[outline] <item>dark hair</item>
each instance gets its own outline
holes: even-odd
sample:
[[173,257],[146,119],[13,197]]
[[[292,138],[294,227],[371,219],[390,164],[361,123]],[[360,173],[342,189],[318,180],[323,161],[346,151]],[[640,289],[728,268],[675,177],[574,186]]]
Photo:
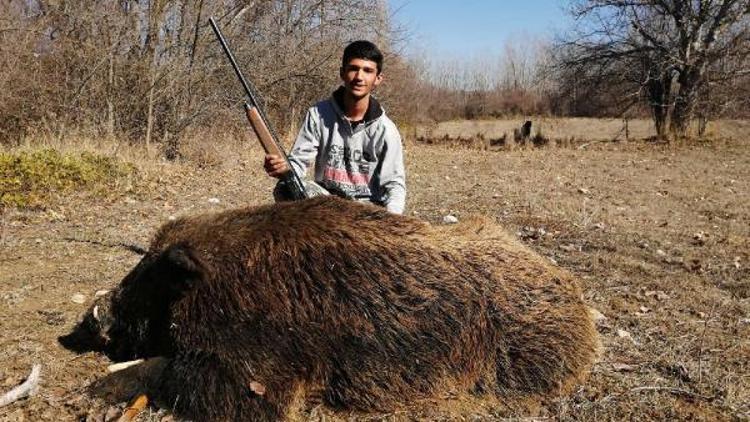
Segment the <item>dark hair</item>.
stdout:
[[383,63],[383,55],[376,45],[369,41],[363,40],[358,40],[349,44],[344,50],[342,61],[342,68],[346,67],[350,60],[355,59],[363,59],[372,61],[376,63],[378,75],[382,71]]

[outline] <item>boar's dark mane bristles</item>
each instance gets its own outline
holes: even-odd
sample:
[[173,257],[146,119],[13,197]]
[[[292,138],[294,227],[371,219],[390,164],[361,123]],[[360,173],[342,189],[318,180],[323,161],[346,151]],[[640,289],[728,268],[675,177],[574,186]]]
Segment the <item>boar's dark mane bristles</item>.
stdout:
[[[143,260],[110,298],[116,320],[109,331],[111,350],[127,351],[120,356],[129,359],[151,354],[172,357],[154,391],[178,412],[202,420],[275,420],[286,416],[294,394],[300,390],[321,391],[324,403],[331,408],[376,411],[391,410],[417,399],[438,395],[446,385],[476,394],[513,395],[552,395],[564,393],[581,380],[594,360],[598,338],[574,277],[519,244],[491,222],[474,220],[453,226],[433,227],[416,219],[390,214],[379,208],[329,197],[185,218],[166,224],[160,229]],[[118,349],[116,342],[147,343]],[[249,384],[265,386],[265,394],[258,395]]]

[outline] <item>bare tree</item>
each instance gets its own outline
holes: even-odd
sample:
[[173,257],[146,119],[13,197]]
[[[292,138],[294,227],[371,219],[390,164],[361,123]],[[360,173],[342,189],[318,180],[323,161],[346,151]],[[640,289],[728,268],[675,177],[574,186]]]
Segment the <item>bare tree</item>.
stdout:
[[341,50],[347,42],[362,38],[377,40],[387,53],[390,48],[390,31],[385,0],[225,0],[214,2],[202,0],[152,0],[147,2],[132,0],[73,1],[65,0],[7,0],[0,4],[0,142],[6,142],[33,128],[50,125],[59,130],[76,127],[111,136],[119,136],[146,143],[160,142],[175,150],[181,135],[190,128],[244,125],[239,108],[243,94],[207,23],[208,15],[216,16],[242,67],[263,94],[269,113],[279,128],[283,128],[306,107],[336,87]]
[[[714,82],[731,80],[731,73],[750,71],[747,61],[747,52],[750,47],[750,0],[580,0],[570,9],[577,25],[570,35],[559,41],[558,69],[576,77],[586,87],[603,87],[619,97],[618,101],[623,108],[628,108],[645,100],[650,107],[658,135],[663,137],[668,130],[676,136],[686,135],[692,121],[696,116],[697,107]],[[725,59],[735,64],[729,67],[719,64]]]

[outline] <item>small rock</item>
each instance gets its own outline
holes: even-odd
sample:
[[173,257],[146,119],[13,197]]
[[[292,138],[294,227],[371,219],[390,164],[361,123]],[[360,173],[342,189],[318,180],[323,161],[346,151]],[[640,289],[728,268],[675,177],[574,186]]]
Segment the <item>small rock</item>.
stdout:
[[643,249],[648,249],[650,245],[646,242],[644,241],[642,241],[638,243],[638,246]]
[[491,197],[495,199],[500,198],[500,194],[496,193],[492,195],[493,196]]
[[738,270],[741,268],[740,261],[741,258],[739,256],[735,256],[733,262],[734,267]]
[[594,322],[598,324],[603,322],[607,320],[607,317],[598,310],[592,307],[588,307],[588,310]]
[[169,221],[175,221],[177,219],[176,216],[172,215],[171,214],[168,218]]
[[459,222],[458,218],[452,215],[447,215],[443,217],[443,223],[448,224],[454,224]]
[[578,188],[578,192],[585,195],[590,193],[590,191],[588,189],[584,188],[580,187],[582,188]]
[[211,204],[218,204],[220,203],[220,199],[215,197],[212,197],[208,199],[208,202]]
[[657,249],[656,254],[660,256],[666,256],[666,252],[665,252],[662,250],[661,249]]
[[640,308],[639,308],[641,312],[642,313],[644,314],[650,312],[650,308],[649,308],[645,306],[640,306]]
[[602,230],[606,227],[605,226],[603,223],[600,222],[595,224],[594,225],[593,227],[597,229]]
[[750,318],[743,318],[738,321],[742,324],[750,324]]
[[42,243],[42,239],[40,238],[36,238],[35,241],[35,243],[40,244]]
[[73,295],[72,296],[70,300],[74,303],[78,304],[82,304],[86,302],[86,298],[85,295],[78,293],[77,293]]

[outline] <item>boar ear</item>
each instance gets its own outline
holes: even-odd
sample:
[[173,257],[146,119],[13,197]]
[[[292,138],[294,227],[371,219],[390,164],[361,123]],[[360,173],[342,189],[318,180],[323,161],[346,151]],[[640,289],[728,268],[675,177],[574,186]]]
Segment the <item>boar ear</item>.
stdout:
[[186,272],[198,274],[202,272],[203,266],[190,247],[182,244],[178,244],[170,247],[165,253],[166,257],[170,264]]
[[168,289],[176,293],[181,293],[194,287],[205,275],[205,269],[203,264],[191,248],[187,245],[179,244],[170,247],[163,253],[162,257],[165,262],[168,275],[165,279]]

